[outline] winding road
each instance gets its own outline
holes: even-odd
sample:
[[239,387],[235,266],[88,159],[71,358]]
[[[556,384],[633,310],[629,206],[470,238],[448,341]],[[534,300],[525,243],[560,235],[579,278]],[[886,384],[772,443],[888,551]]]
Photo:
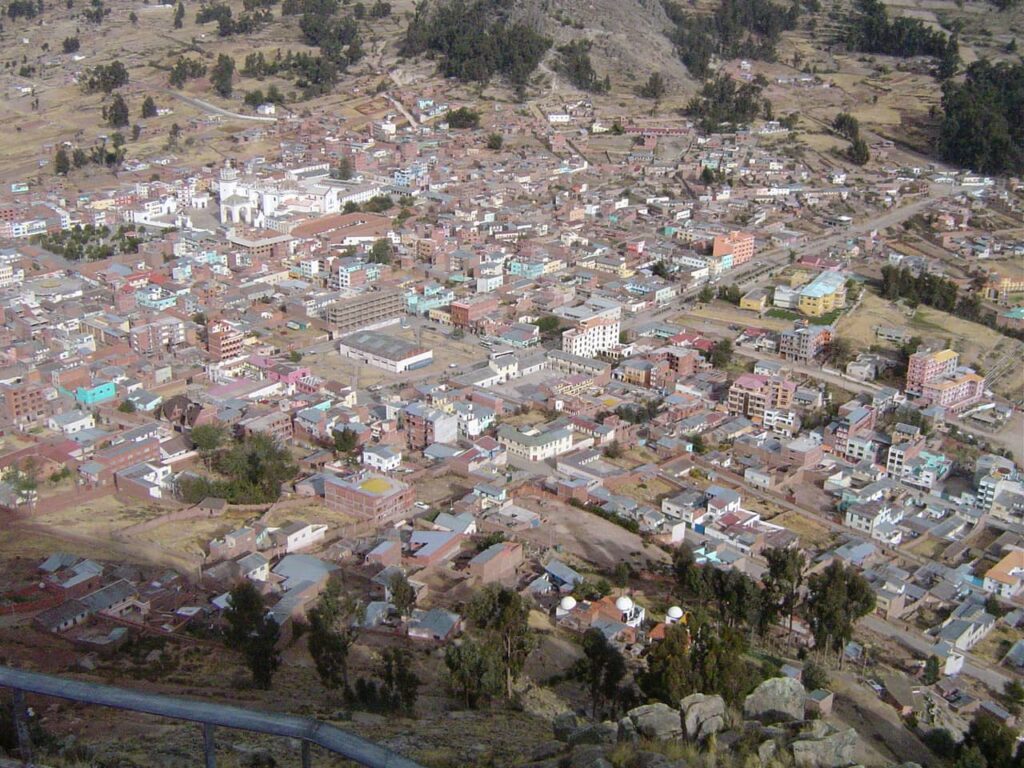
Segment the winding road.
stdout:
[[246,115],[229,111],[205,101],[180,93],[172,89],[163,89],[163,92],[195,108],[207,113],[229,118],[255,122],[269,123],[273,123],[277,122],[278,118],[270,116],[266,116]]

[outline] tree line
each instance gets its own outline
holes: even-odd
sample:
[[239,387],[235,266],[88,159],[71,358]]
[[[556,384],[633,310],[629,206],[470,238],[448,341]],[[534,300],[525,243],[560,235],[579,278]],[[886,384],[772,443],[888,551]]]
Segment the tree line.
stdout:
[[674,0],[663,0],[663,8],[674,26],[670,37],[682,62],[695,77],[702,78],[709,76],[712,57],[716,55],[722,59],[749,58],[774,61],[776,57],[775,48],[782,32],[794,29],[800,14],[800,3],[794,2],[785,8],[769,0],[722,0],[710,16],[699,14],[686,10]]
[[907,267],[899,267],[887,264],[882,267],[881,288],[883,297],[892,301],[904,299],[911,305],[922,303],[943,312],[952,313],[969,320],[976,321],[981,317],[981,300],[976,294],[968,293],[961,295],[955,282],[951,279],[925,272],[914,275]]
[[178,479],[177,493],[185,502],[194,504],[209,496],[224,498],[233,504],[257,504],[277,501],[282,484],[293,479],[297,470],[288,448],[269,435],[257,432],[232,440],[226,428],[218,424],[196,426],[191,433],[191,438],[207,469],[217,471],[218,477],[198,475],[185,476]]
[[858,0],[856,10],[845,30],[843,41],[854,51],[903,57],[926,56],[934,57],[938,62],[936,75],[945,80],[955,74],[959,61],[959,49],[956,35],[948,35],[928,27],[921,20],[902,17],[890,19],[885,4],[880,0]]
[[770,103],[762,96],[763,82],[739,83],[727,74],[722,73],[704,82],[700,91],[689,103],[685,111],[687,115],[695,119],[703,131],[710,133],[716,132],[728,125],[740,125],[748,123],[770,110]]
[[999,174],[1024,172],[1024,89],[1024,64],[1001,62],[995,64],[983,59],[972,63],[968,68],[963,82],[947,82],[943,88],[942,106],[944,113],[937,147],[943,159],[979,172]]
[[551,41],[523,22],[509,23],[504,16],[513,5],[512,0],[442,0],[430,6],[426,3],[419,3],[407,29],[401,48],[401,55],[410,57],[433,51],[441,56],[440,70],[444,75],[466,81],[486,82],[499,75],[520,87],[525,84],[551,45]]

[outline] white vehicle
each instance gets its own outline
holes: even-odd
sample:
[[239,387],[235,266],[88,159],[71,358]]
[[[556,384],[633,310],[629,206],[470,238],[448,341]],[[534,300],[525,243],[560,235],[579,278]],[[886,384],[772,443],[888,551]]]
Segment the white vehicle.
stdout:
[[429,505],[423,502],[417,502],[413,505],[417,508],[423,510],[427,510],[429,509]]

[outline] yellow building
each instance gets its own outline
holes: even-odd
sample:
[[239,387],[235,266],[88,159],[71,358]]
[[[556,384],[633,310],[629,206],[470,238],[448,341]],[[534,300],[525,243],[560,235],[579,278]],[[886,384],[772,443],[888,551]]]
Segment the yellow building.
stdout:
[[827,271],[822,273],[800,291],[797,308],[802,314],[812,317],[822,316],[836,309],[844,307],[846,298],[845,279],[842,274],[832,271]]
[[741,309],[760,313],[766,310],[768,302],[768,291],[763,288],[754,288],[742,297],[739,305]]

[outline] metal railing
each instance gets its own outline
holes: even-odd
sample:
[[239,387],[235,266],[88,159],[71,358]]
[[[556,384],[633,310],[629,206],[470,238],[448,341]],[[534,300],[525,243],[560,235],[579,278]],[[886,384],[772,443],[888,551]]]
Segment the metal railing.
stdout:
[[318,720],[290,715],[265,712],[198,700],[135,691],[123,688],[0,666],[0,685],[13,691],[14,717],[22,763],[30,766],[34,765],[25,695],[32,694],[115,708],[202,724],[206,768],[215,768],[215,751],[214,730],[216,726],[300,740],[302,768],[311,767],[311,744],[370,768],[421,768],[418,764],[381,746]]

